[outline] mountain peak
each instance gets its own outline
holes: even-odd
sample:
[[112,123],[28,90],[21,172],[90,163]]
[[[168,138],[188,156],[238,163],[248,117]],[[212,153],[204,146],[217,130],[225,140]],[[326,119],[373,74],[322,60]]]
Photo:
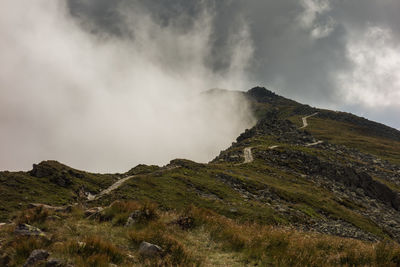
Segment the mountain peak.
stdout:
[[264,100],[278,97],[275,93],[269,90],[264,87],[260,87],[258,86],[251,89],[246,93],[261,102],[265,102],[261,100]]

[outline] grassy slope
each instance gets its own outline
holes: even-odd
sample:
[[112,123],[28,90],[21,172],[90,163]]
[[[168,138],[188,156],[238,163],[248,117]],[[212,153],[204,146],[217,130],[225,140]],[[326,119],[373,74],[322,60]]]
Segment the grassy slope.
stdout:
[[396,164],[400,164],[400,142],[385,138],[375,136],[370,134],[366,128],[348,123],[325,119],[321,119],[317,117],[312,117],[308,119],[309,124],[308,131],[318,138],[324,140],[334,143],[356,148],[363,152],[372,154]]
[[[30,203],[42,203],[52,205],[62,205],[71,204],[84,199],[79,199],[79,189],[84,187],[85,191],[97,192],[113,183],[118,178],[114,175],[89,173],[73,169],[65,165],[52,161],[48,161],[40,163],[52,168],[54,172],[52,175],[38,178],[33,176],[26,172],[0,172],[0,222],[10,217],[13,212],[25,207]],[[60,186],[54,181],[54,177],[61,174],[65,177],[69,179],[72,183],[66,186]],[[69,171],[73,174],[78,174],[79,178],[67,172]]]
[[[244,266],[252,265],[267,266],[395,266],[400,263],[400,248],[398,244],[387,242],[371,243],[348,239],[295,231],[283,228],[271,227],[253,223],[241,224],[208,210],[191,206],[183,212],[164,211],[151,204],[138,202],[116,202],[94,218],[85,218],[83,211],[79,206],[74,208],[71,213],[49,212],[39,208],[23,211],[14,222],[25,222],[45,230],[46,238],[30,238],[12,234],[14,226],[10,225],[0,228],[0,236],[2,252],[0,256],[0,263],[9,266],[21,266],[25,261],[33,249],[46,249],[54,257],[77,266],[107,266],[111,263],[121,266]],[[160,256],[150,259],[139,256],[138,245],[144,240],[161,246],[163,250]],[[128,214],[134,210],[146,211],[138,222],[128,227],[123,226]],[[178,222],[178,218],[190,218],[190,223],[183,225]]]
[[[257,191],[267,188],[289,204],[290,208],[297,210],[310,219],[317,217],[322,213],[334,218],[341,219],[350,223],[365,231],[381,237],[387,237],[382,230],[374,223],[357,213],[358,207],[337,199],[333,193],[319,187],[299,174],[291,172],[286,172],[268,165],[260,159],[249,164],[239,165],[228,163],[203,165],[186,161],[186,167],[179,168],[156,175],[150,174],[131,179],[118,189],[111,195],[99,200],[99,204],[107,205],[118,199],[150,200],[155,202],[167,209],[182,210],[191,204],[212,210],[220,214],[243,222],[254,221],[264,224],[280,225],[308,221],[303,217],[295,217],[289,218],[283,214],[279,214],[264,201],[244,198],[230,186],[215,178],[222,174],[241,181],[253,194],[258,195]],[[263,142],[256,138],[250,145],[259,150],[268,149],[270,141]],[[309,153],[313,153],[315,149],[305,148]]]

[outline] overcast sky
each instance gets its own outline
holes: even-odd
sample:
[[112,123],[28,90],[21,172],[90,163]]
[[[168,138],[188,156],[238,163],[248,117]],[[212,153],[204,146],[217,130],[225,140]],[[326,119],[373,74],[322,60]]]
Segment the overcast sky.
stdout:
[[124,171],[138,163],[163,164],[176,157],[185,157],[204,162],[208,161],[229,144],[240,132],[254,122],[243,99],[233,98],[216,101],[206,100],[193,101],[199,92],[214,87],[238,90],[245,90],[258,85],[264,86],[282,95],[313,106],[347,111],[400,129],[400,0],[298,0],[213,0],[196,1],[180,0],[70,0],[66,1],[42,0],[33,1],[5,0],[0,2],[0,147],[0,169],[29,169],[32,163],[47,159],[56,159],[77,168],[100,171]]
[[242,31],[242,37],[247,38],[252,50],[252,56],[248,59],[246,73],[249,82],[248,87],[258,84],[271,88],[281,94],[312,105],[349,111],[382,122],[399,129],[400,125],[400,21],[400,0],[353,0],[349,1],[339,0],[279,0],[258,0],[242,1],[238,0],[198,1],[175,0],[163,1],[148,0],[144,1],[94,1],[70,0],[70,8],[75,15],[90,20],[99,32],[106,32],[123,36],[126,32],[116,9],[119,5],[130,2],[133,10],[140,3],[156,22],[165,27],[172,24],[182,30],[189,29],[205,8],[211,14],[212,36],[210,40],[212,47],[212,53],[206,60],[210,67],[217,71],[223,71],[230,63],[231,58],[227,54],[232,41],[231,37],[232,33]]

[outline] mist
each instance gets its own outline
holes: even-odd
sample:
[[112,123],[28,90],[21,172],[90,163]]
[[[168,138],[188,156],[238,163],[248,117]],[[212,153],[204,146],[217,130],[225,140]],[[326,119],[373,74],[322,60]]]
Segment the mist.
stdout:
[[374,0],[337,1],[333,0],[267,0],[263,1],[211,0],[192,1],[182,0],[61,0],[57,1],[39,0],[33,3],[20,0],[3,0],[0,4],[0,168],[13,170],[30,169],[31,164],[46,159],[55,159],[77,168],[100,172],[124,171],[139,163],[163,165],[173,158],[181,157],[203,162],[209,161],[230,144],[244,129],[252,126],[254,121],[246,101],[237,94],[207,96],[201,93],[213,87],[242,91],[258,85],[264,86],[280,95],[313,106],[349,112],[400,129],[400,61],[399,0]]
[[246,24],[230,33],[224,56],[226,65],[217,71],[210,67],[208,61],[213,54],[214,28],[215,13],[199,3],[197,17],[182,29],[185,16],[178,16],[163,26],[137,0],[134,5],[120,2],[115,10],[119,18],[117,35],[100,31],[86,19],[71,15],[67,2],[48,0],[26,1],[13,0],[0,3],[0,119],[0,170],[29,170],[32,164],[48,159],[54,159],[78,169],[100,172],[123,172],[140,163],[164,165],[174,158],[186,158],[201,162],[208,162],[231,143],[240,133],[255,123],[246,100],[238,94],[217,95],[201,94],[206,90],[217,87],[238,90],[248,89],[250,85],[247,73],[253,54],[253,46]]

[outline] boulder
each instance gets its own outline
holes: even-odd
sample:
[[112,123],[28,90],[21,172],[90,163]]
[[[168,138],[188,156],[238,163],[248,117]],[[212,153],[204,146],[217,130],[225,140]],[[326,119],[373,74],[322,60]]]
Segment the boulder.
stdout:
[[45,236],[45,235],[40,229],[35,227],[28,224],[18,224],[13,232],[18,235],[37,236]]
[[126,222],[125,226],[128,227],[140,221],[140,219],[143,215],[143,212],[140,210],[136,210],[132,212],[129,216]]
[[160,255],[160,254],[162,251],[161,247],[158,246],[144,241],[140,244],[139,250],[139,254],[145,257],[154,257]]
[[65,264],[62,260],[53,258],[49,258],[51,259],[48,259],[45,265],[45,267],[60,267],[65,266]]
[[45,250],[41,249],[35,249],[37,250],[33,250],[27,260],[23,266],[26,267],[30,266],[34,266],[34,264],[40,261],[45,260],[49,257],[49,253]]

